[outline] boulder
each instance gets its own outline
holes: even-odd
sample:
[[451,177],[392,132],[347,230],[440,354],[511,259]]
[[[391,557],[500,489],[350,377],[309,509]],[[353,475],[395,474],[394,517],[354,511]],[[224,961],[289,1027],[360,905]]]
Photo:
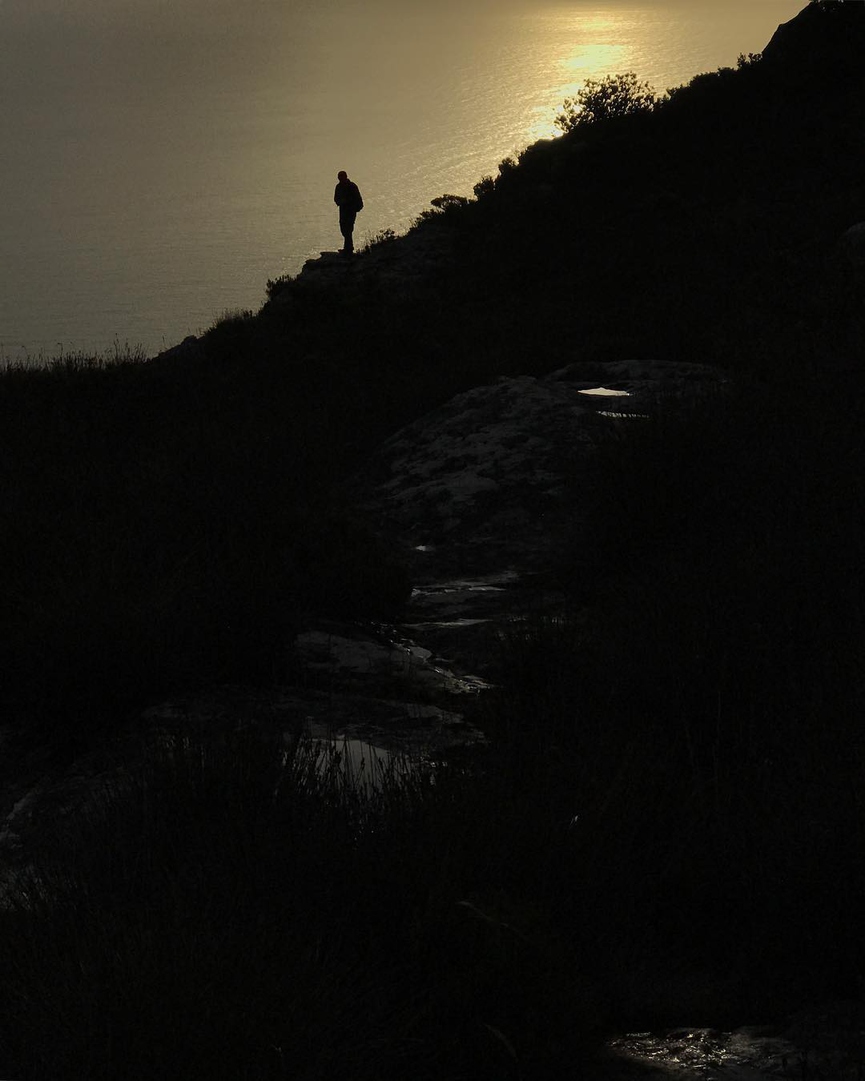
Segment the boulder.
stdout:
[[151,364],[159,362],[181,362],[197,358],[200,353],[200,339],[193,335],[189,335],[176,345],[156,355],[150,362]]
[[851,0],[822,0],[805,6],[793,19],[780,25],[763,51],[763,58],[772,68],[784,70],[795,81],[805,83],[821,75],[833,81],[851,75],[861,80],[865,66],[862,61],[865,50],[865,4]]
[[717,387],[722,378],[717,370],[704,365],[649,361],[626,361],[604,365],[576,363],[541,378],[526,376],[508,378],[464,392],[394,435],[381,448],[360,480],[365,510],[386,523],[416,557],[412,560],[422,579],[446,574],[487,573],[513,566],[523,572],[544,568],[580,508],[579,491],[591,462],[591,448],[622,423],[638,423],[665,400],[678,400]]

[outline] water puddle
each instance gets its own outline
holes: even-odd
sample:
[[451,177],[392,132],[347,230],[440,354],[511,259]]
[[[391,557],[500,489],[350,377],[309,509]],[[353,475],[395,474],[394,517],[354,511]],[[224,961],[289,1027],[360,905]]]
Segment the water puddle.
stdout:
[[[302,746],[312,753],[320,776],[338,780],[367,794],[383,788],[385,784],[414,776],[424,775],[432,778],[454,751],[486,742],[483,734],[464,721],[461,714],[454,714],[431,704],[391,703],[410,713],[417,726],[412,732],[392,725],[350,725],[338,728],[324,720],[308,718],[300,738]],[[297,738],[297,731],[287,730],[282,733],[285,746],[291,747]]]
[[586,395],[596,396],[615,397],[630,396],[630,392],[625,390],[613,388],[608,388],[603,386],[599,386],[594,388],[581,389],[578,393]]
[[[581,389],[577,392],[583,395],[603,398],[624,397],[634,396],[632,391],[622,389],[613,385],[612,387],[602,386]],[[628,412],[613,410],[599,409],[596,415],[616,419],[649,419],[649,415],[644,413]]]
[[418,630],[422,630],[431,628],[436,629],[449,628],[454,629],[488,623],[491,621],[490,618],[461,618],[459,619],[432,621],[404,624],[407,629]]
[[432,598],[454,594],[461,594],[472,595],[490,593],[499,593],[514,585],[520,578],[514,571],[504,571],[499,573],[473,578],[461,578],[432,583],[412,589],[412,601],[421,598]]
[[312,738],[311,743],[316,761],[316,770],[321,777],[336,777],[353,788],[367,794],[382,788],[388,781],[406,777],[429,764],[429,760],[421,756],[410,756],[403,751],[397,752],[391,749],[375,745],[367,741],[345,735],[339,735],[329,738]]

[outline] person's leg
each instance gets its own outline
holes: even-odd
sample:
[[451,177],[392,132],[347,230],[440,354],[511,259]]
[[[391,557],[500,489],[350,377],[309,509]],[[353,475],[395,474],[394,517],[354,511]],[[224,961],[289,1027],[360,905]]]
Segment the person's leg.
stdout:
[[350,254],[354,251],[353,240],[353,230],[356,217],[356,213],[340,209],[340,230],[344,238],[344,246],[342,250],[344,254]]

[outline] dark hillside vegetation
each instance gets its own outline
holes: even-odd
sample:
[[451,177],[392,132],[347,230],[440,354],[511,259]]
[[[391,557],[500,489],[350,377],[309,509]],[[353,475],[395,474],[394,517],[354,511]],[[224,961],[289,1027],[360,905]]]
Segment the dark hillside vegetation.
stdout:
[[[228,681],[272,688],[297,676],[289,644],[310,616],[385,620],[398,613],[411,584],[391,541],[351,506],[352,475],[384,438],[462,390],[504,375],[545,373],[572,361],[650,357],[717,364],[728,375],[722,395],[619,427],[597,454],[555,573],[569,604],[545,620],[515,622],[502,644],[501,683],[481,707],[490,742],[485,752],[430,776],[394,772],[372,800],[350,784],[333,756],[322,769],[304,745],[196,731],[149,743],[70,820],[58,816],[16,878],[4,878],[0,926],[0,1074],[40,1081],[91,1078],[538,1079],[596,1075],[586,1057],[616,1029],[766,1022],[823,999],[862,1000],[865,820],[863,548],[865,269],[840,238],[865,216],[861,145],[865,114],[865,4],[810,4],[758,58],[697,78],[648,109],[586,125],[532,148],[478,184],[474,200],[443,196],[407,238],[418,246],[404,278],[363,272],[374,251],[333,272],[273,284],[261,312],[229,315],[198,341],[155,360],[100,364],[77,358],[0,377],[1,707],[20,740],[74,755],[166,695]],[[453,247],[448,261],[422,263],[429,238]],[[5,773],[15,775],[17,742],[8,737]]]
[[70,359],[44,372],[7,372],[3,402],[4,534],[6,700],[26,720],[79,731],[165,693],[222,680],[272,681],[285,675],[287,645],[298,618],[308,611],[368,616],[389,614],[404,597],[408,584],[393,559],[366,529],[334,511],[320,490],[332,484],[342,447],[321,451],[321,429],[327,428],[326,385],[295,403],[293,387],[262,364],[256,379],[242,378],[230,360],[210,361],[207,366],[95,365]]
[[573,868],[603,881],[587,906],[615,896],[615,905],[586,919],[600,933],[594,964],[623,967],[609,987],[627,1025],[668,1024],[683,1007],[674,1003],[691,979],[685,1012],[706,1010],[718,1017],[766,1016],[821,998],[861,996],[865,948],[856,917],[865,895],[860,854],[865,838],[861,792],[865,755],[861,718],[865,707],[862,485],[865,445],[858,419],[863,397],[827,388],[815,408],[810,388],[777,388],[764,397],[754,383],[718,401],[638,427],[606,450],[598,464],[586,522],[574,534],[573,557],[560,571],[576,602],[591,598],[591,619],[576,604],[572,620],[515,628],[508,652],[510,682],[494,712],[524,783],[563,801],[559,814],[578,813],[580,858]]

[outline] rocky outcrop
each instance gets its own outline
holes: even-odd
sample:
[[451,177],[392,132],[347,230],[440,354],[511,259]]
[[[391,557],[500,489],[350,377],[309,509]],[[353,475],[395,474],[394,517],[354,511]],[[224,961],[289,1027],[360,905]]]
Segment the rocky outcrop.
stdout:
[[193,335],[189,335],[176,345],[163,351],[152,358],[151,365],[163,362],[174,363],[182,363],[196,360],[200,358],[202,354],[201,339]]
[[273,298],[277,305],[289,300],[297,287],[328,288],[335,285],[341,288],[380,288],[390,295],[407,292],[450,265],[453,251],[453,233],[447,226],[443,214],[414,226],[408,234],[383,238],[349,257],[337,252],[321,252],[319,257],[307,260],[298,276],[281,289]]
[[704,365],[652,361],[626,361],[601,365],[577,363],[540,378],[522,375],[466,391],[387,440],[360,481],[366,511],[389,526],[410,553],[421,581],[443,575],[488,573],[510,568],[525,572],[546,566],[558,542],[580,512],[580,489],[591,463],[592,448],[622,423],[636,423],[668,402],[706,394],[723,381],[717,370]]
[[764,60],[775,69],[786,71],[790,77],[804,84],[815,77],[822,75],[831,80],[836,80],[843,75],[854,75],[861,79],[863,71],[862,57],[865,52],[865,4],[851,0],[819,0],[807,5],[792,19],[780,25],[763,51]]

